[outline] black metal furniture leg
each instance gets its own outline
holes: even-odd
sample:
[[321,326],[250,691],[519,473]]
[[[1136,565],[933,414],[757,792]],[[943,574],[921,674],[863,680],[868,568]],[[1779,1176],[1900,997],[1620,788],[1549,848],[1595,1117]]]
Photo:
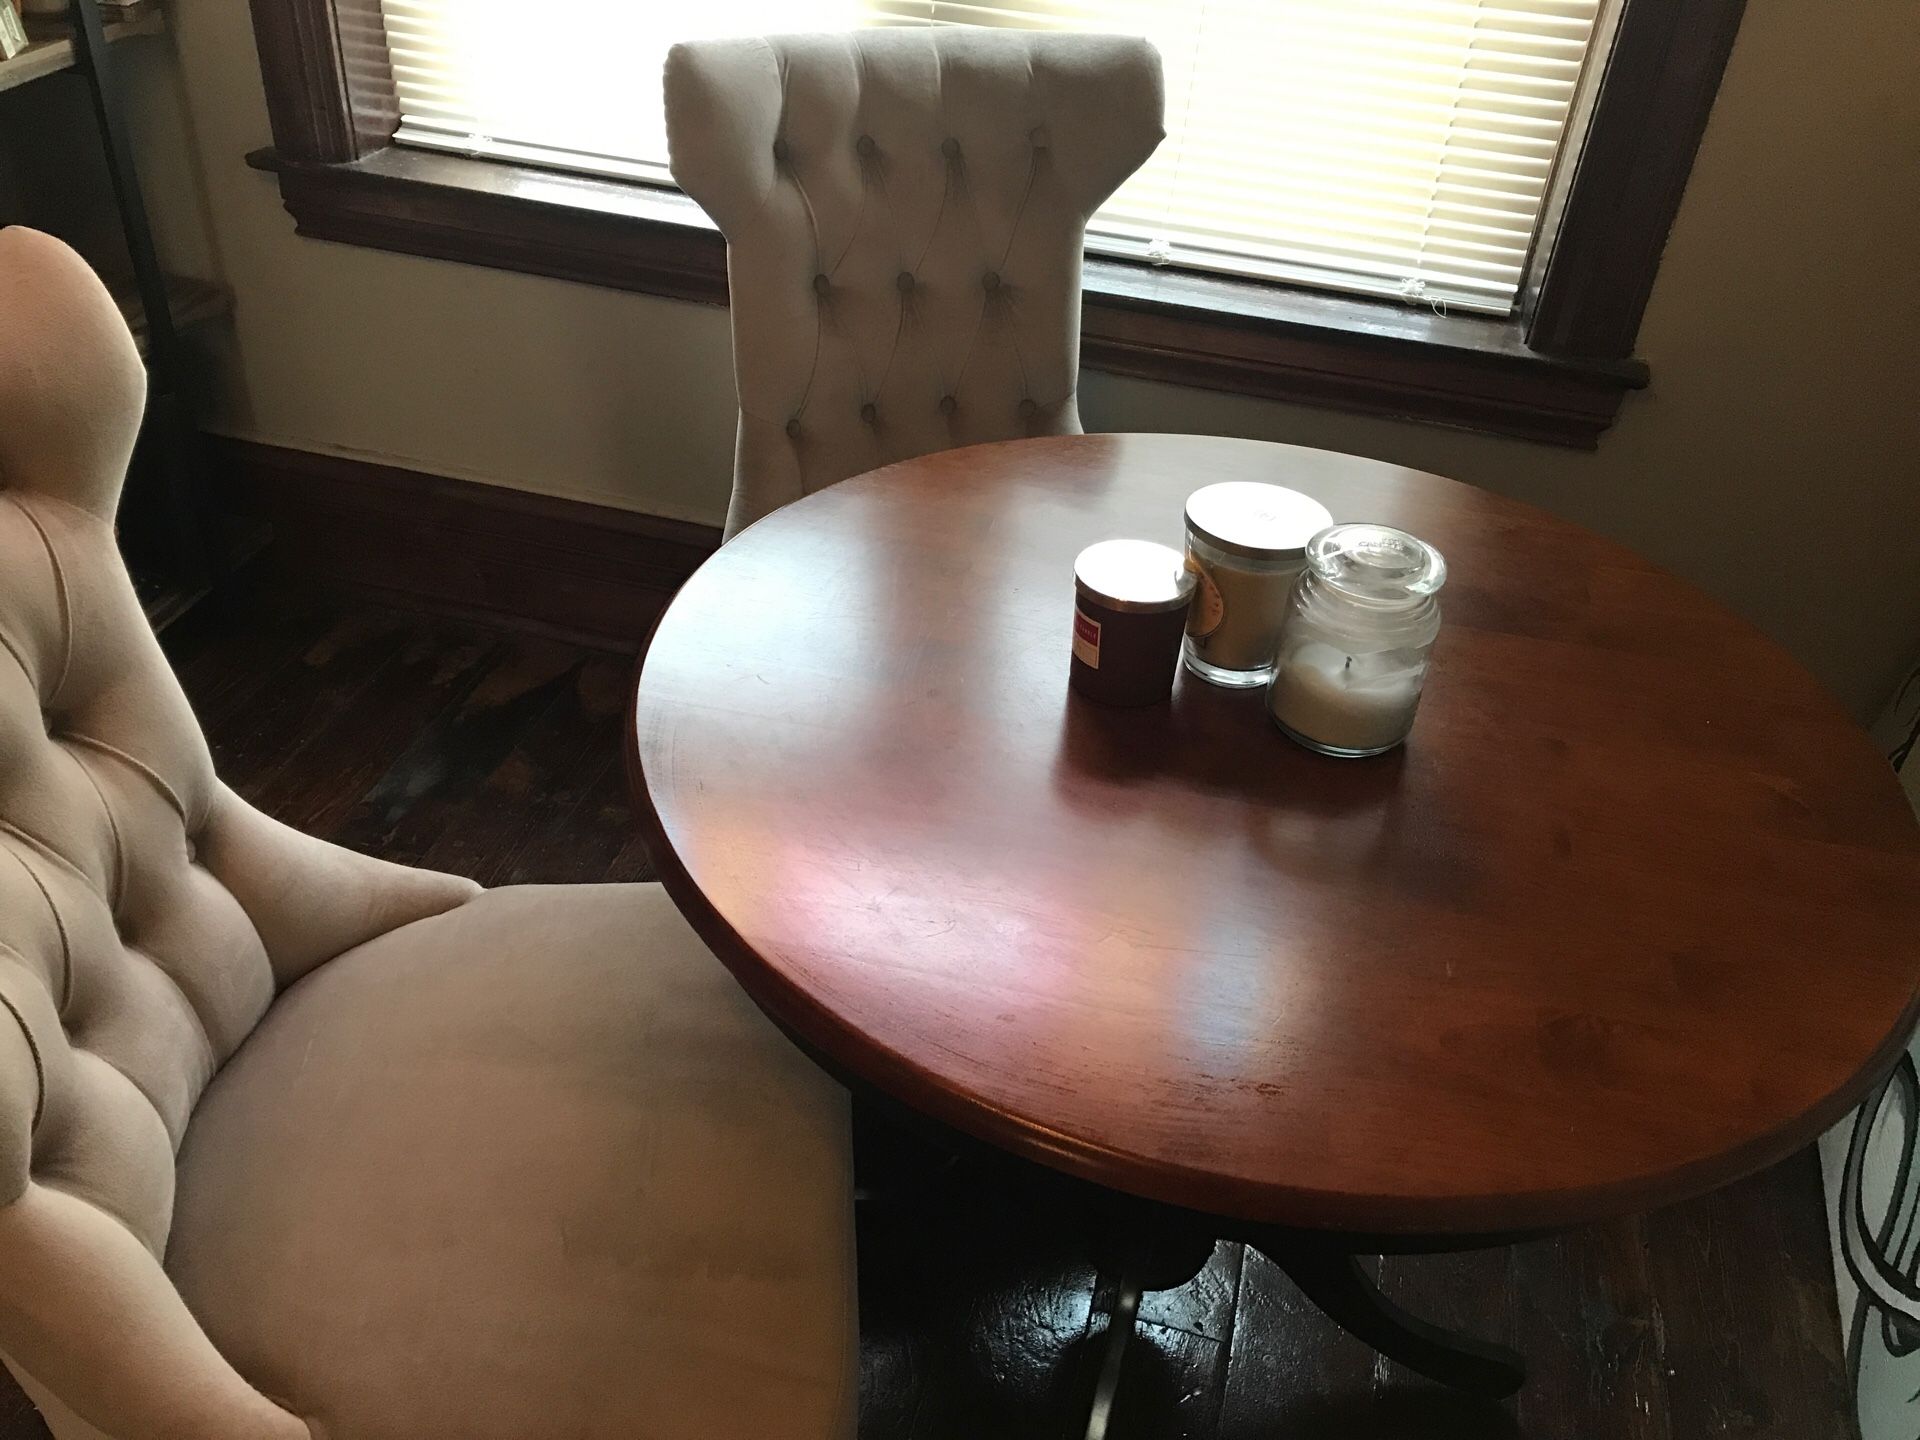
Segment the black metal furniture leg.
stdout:
[[1103,1340],[1101,1364],[1089,1411],[1084,1440],[1105,1440],[1117,1393],[1126,1351],[1134,1333],[1142,1292],[1138,1279],[1130,1273],[1120,1279]]
[[1524,1358],[1508,1348],[1452,1332],[1411,1315],[1381,1293],[1361,1267],[1354,1253],[1336,1248],[1305,1245],[1263,1252],[1292,1278],[1302,1292],[1334,1322],[1381,1353],[1428,1378],[1476,1395],[1498,1399],[1515,1393],[1525,1381]]

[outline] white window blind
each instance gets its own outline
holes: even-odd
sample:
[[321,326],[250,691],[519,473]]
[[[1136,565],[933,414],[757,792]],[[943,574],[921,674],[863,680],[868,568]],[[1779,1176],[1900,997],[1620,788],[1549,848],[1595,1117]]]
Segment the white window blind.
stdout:
[[667,46],[680,39],[887,24],[963,24],[1137,33],[1155,42],[1166,64],[1167,140],[1095,218],[1088,246],[1106,253],[1497,313],[1513,308],[1595,37],[1602,0],[1010,0],[963,4],[943,0],[578,0],[533,25],[525,0],[382,0],[402,107],[400,142],[667,184],[660,73]]

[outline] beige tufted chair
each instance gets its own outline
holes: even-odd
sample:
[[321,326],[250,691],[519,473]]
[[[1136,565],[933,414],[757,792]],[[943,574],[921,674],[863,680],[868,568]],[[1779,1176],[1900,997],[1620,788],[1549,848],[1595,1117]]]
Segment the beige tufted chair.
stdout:
[[664,80],[672,176],[712,217],[726,237],[740,418],[728,535],[798,497],[886,463],[955,446],[1039,434],[1076,433],[1081,264],[1087,218],[1152,152],[1164,133],[1159,55],[1142,39],[942,27],[687,43],[670,50]]
[[559,1440],[852,1435],[855,1358],[846,1101],[759,1016],[653,885],[481,889],[337,849],[276,824],[219,783],[192,713],[146,623],[116,551],[112,515],[142,408],[144,372],[112,301],[79,259],[56,241],[19,228],[0,231],[0,1353],[63,1440]]

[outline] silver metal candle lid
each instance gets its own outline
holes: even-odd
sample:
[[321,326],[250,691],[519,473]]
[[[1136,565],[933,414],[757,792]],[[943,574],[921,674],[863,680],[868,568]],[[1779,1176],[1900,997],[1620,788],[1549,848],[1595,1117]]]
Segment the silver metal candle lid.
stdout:
[[1324,505],[1306,494],[1281,486],[1247,481],[1227,481],[1206,486],[1189,495],[1185,511],[1187,524],[1197,536],[1224,552],[1253,559],[1284,559],[1302,555],[1310,538],[1333,523],[1333,517]]
[[1134,539],[1113,539],[1096,543],[1081,551],[1075,562],[1076,586],[1106,608],[1119,611],[1160,612],[1184,608],[1189,602],[1198,578],[1184,568],[1184,558],[1178,551],[1158,543]]

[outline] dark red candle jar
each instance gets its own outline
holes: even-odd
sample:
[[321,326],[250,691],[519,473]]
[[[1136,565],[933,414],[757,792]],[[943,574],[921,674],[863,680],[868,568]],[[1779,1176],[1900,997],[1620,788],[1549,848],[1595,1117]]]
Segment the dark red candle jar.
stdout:
[[1070,681],[1076,692],[1100,704],[1143,707],[1166,699],[1171,692],[1190,603],[1198,578],[1185,567],[1183,554],[1167,546],[1143,540],[1114,539],[1086,547],[1075,561],[1075,590]]

